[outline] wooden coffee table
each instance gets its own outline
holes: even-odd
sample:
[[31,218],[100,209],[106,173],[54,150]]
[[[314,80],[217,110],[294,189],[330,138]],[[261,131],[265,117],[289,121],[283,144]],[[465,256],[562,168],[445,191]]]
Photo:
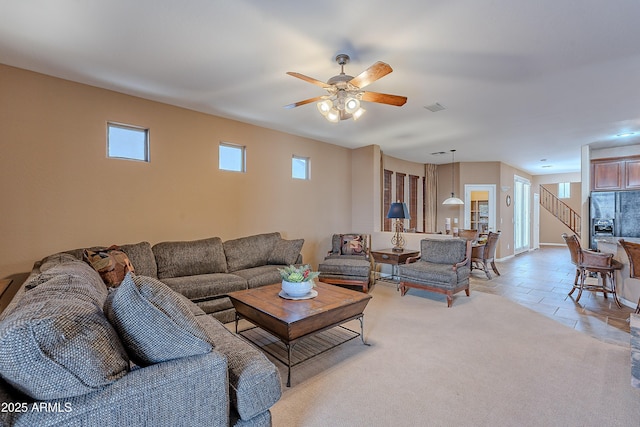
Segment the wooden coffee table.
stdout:
[[354,319],[360,319],[360,333],[355,335],[361,337],[362,342],[366,345],[363,332],[363,312],[371,297],[367,294],[316,281],[315,289],[318,294],[315,298],[302,300],[291,300],[280,297],[281,283],[256,288],[228,293],[236,311],[235,329],[238,334],[238,321],[242,317],[282,341],[286,348],[288,356],[287,361],[288,370],[287,387],[291,385],[292,352],[296,343],[301,339],[340,325]]

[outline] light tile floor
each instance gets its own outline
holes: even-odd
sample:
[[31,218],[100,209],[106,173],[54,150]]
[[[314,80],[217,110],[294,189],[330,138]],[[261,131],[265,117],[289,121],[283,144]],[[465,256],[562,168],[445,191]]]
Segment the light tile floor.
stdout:
[[[482,292],[500,295],[529,308],[563,324],[607,342],[629,345],[629,316],[635,309],[625,306],[618,308],[611,296],[605,300],[602,293],[584,292],[579,302],[575,301],[577,291],[571,296],[567,295],[571,289],[576,269],[570,262],[568,249],[563,246],[542,246],[541,249],[520,254],[496,264],[501,276],[494,275],[490,281],[481,270],[472,270],[471,292]],[[464,292],[453,298],[464,298]]]

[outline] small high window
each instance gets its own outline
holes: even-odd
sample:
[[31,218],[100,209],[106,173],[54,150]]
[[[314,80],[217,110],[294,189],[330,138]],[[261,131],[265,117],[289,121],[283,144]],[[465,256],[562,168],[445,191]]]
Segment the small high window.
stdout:
[[300,157],[294,155],[292,158],[292,177],[297,179],[310,180],[310,159],[306,157]]
[[570,182],[564,182],[558,184],[558,198],[562,199],[566,199],[571,198],[570,186]]
[[149,130],[135,126],[111,123],[107,123],[108,130],[107,135],[107,154],[109,158],[114,158],[134,160],[149,162]]
[[219,146],[219,169],[223,170],[241,172],[245,172],[245,147],[239,145],[221,142]]

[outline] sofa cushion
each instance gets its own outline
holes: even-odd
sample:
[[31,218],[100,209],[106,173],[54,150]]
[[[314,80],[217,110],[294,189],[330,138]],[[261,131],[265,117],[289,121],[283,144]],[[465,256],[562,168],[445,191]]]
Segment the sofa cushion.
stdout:
[[118,332],[132,359],[142,366],[184,357],[207,353],[213,348],[207,341],[206,333],[196,320],[192,311],[186,303],[169,288],[158,280],[150,277],[127,274],[121,285],[109,295],[105,304],[105,313]]
[[159,279],[215,273],[227,273],[227,267],[225,255],[221,239],[216,237],[206,239],[190,241],[160,242],[152,247],[157,266],[157,275]]
[[[72,276],[76,280],[70,281],[66,288],[70,292],[92,296],[94,303],[101,308],[108,294],[106,285],[97,272],[90,266],[86,263],[75,258],[66,258],[62,257],[60,263],[54,263],[47,261],[46,268],[41,269],[42,273],[30,275],[25,282],[24,287],[26,291],[48,282],[53,278],[57,276],[64,275]],[[55,286],[52,281],[49,286]]]
[[267,265],[270,254],[280,239],[280,234],[277,232],[271,233],[261,234],[245,237],[224,242],[224,250],[227,262],[228,271],[233,272],[244,269],[263,265]]
[[96,293],[75,274],[59,274],[25,292],[0,324],[0,375],[15,388],[35,399],[42,400],[67,398],[92,392],[113,382],[128,372],[129,360],[116,332],[103,314],[100,304],[96,304]]
[[175,291],[192,300],[205,299],[225,295],[230,292],[246,289],[247,285],[246,280],[239,276],[234,274],[222,273],[216,273],[214,274],[205,274],[194,276],[167,278],[160,280],[165,284]]
[[281,283],[282,278],[278,268],[283,267],[283,265],[266,265],[237,271],[233,273],[243,278],[246,282],[249,289],[272,284]]
[[297,239],[293,240],[279,239],[273,248],[270,254],[267,262],[268,264],[285,265],[290,265],[295,264],[304,243],[304,239]]
[[469,282],[470,270],[468,266],[458,267],[454,272],[452,264],[435,263],[424,261],[419,261],[409,264],[402,264],[398,266],[398,269],[401,280],[411,282],[428,284],[443,289],[453,289]]
[[328,258],[319,264],[318,269],[320,273],[320,278],[325,277],[334,277],[357,278],[368,279],[371,271],[371,265],[369,261],[360,257],[348,258],[341,256],[342,257]]
[[232,333],[222,324],[210,316],[198,316],[197,319],[207,332],[210,342],[215,343],[216,349],[227,357],[229,374],[230,402],[242,420],[249,420],[267,410],[278,401],[281,395],[281,381],[279,372],[272,362],[260,351],[252,345]]
[[112,287],[119,286],[126,274],[130,272],[134,272],[134,268],[131,263],[127,255],[116,246],[114,245],[105,250],[97,251],[86,249],[83,254],[83,259],[97,271],[107,286]]
[[436,263],[448,264],[452,265],[464,260],[466,255],[466,240],[462,239],[423,239],[421,242],[421,260]]
[[139,243],[121,245],[120,248],[124,253],[126,253],[130,261],[134,268],[137,275],[152,277],[157,278],[157,268],[155,258],[151,246],[149,242],[144,241]]

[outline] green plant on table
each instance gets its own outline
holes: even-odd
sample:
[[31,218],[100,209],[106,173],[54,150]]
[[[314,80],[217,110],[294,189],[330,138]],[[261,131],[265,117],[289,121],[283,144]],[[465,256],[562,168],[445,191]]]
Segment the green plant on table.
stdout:
[[310,265],[306,264],[307,265],[298,266],[292,265],[282,268],[277,268],[283,280],[296,283],[302,282],[306,282],[311,281],[319,275],[319,272],[312,272]]

